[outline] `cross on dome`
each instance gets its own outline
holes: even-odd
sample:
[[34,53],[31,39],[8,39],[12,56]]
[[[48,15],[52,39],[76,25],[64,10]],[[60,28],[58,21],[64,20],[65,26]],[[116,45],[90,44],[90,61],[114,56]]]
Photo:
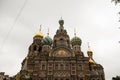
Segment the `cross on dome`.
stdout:
[[41,31],[42,26],[41,28],[41,26],[43,25],[40,25],[39,31],[35,33],[35,37],[36,36],[43,38],[44,35],[43,34]]

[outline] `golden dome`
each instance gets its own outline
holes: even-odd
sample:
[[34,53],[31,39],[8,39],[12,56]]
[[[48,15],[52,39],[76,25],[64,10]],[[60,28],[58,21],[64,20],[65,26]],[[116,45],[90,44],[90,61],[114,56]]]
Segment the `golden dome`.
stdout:
[[43,38],[44,35],[43,34],[41,31],[41,26],[40,24],[40,28],[38,32],[36,32],[34,36],[38,36],[42,38]]
[[42,38],[44,37],[42,36],[44,36],[42,32],[36,32],[34,36],[38,36]]
[[92,51],[89,47],[87,51],[88,52],[92,53]]

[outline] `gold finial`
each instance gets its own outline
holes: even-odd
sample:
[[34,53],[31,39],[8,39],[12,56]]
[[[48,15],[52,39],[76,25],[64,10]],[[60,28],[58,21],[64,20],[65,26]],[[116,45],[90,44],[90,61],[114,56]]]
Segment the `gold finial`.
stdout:
[[63,20],[63,17],[61,15],[60,20]]
[[76,38],[76,29],[74,27],[74,35]]
[[88,44],[88,51],[86,52],[92,52],[92,50],[90,48],[89,41]]
[[88,43],[88,48],[90,48],[89,41]]
[[42,25],[40,25],[39,32],[41,32]]
[[88,44],[88,48],[87,53],[89,57],[89,62],[91,63],[95,63],[94,59],[92,57],[93,53],[91,49],[90,48],[89,41]]
[[49,36],[49,27],[48,29],[47,36]]

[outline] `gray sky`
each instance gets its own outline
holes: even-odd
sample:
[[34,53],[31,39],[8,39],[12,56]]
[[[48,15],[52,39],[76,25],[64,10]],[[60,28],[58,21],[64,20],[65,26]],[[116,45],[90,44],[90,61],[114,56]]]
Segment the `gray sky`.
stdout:
[[87,42],[90,42],[91,49],[92,49],[94,53],[94,60],[98,63],[103,65],[105,73],[106,79],[107,80],[111,80],[112,76],[120,75],[120,62],[119,64],[120,56],[120,45],[118,42],[120,39],[120,29],[117,28],[120,27],[120,23],[118,22],[119,18],[118,11],[120,10],[120,6],[115,6],[112,2],[111,4],[111,0],[27,0],[26,4],[23,9],[21,13],[19,13],[24,4],[25,0],[0,0],[0,72],[3,71],[12,76],[16,74],[21,68],[21,63],[28,53],[28,48],[29,46],[32,42],[34,34],[39,29],[39,25],[42,24],[42,32],[46,35],[48,27],[50,30],[50,35],[52,38],[59,26],[58,21],[62,15],[65,22],[64,26],[71,38],[74,36],[74,28],[76,28],[77,36],[79,36],[82,40],[82,50],[87,57]]

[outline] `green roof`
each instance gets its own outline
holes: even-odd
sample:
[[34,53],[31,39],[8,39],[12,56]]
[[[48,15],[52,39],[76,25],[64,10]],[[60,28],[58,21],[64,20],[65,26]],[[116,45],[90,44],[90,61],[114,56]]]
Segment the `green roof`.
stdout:
[[72,46],[76,45],[80,45],[81,47],[82,41],[78,36],[77,38],[75,35],[75,37],[71,39],[71,42]]
[[52,39],[48,36],[46,36],[43,40],[43,44],[46,45],[52,45]]

